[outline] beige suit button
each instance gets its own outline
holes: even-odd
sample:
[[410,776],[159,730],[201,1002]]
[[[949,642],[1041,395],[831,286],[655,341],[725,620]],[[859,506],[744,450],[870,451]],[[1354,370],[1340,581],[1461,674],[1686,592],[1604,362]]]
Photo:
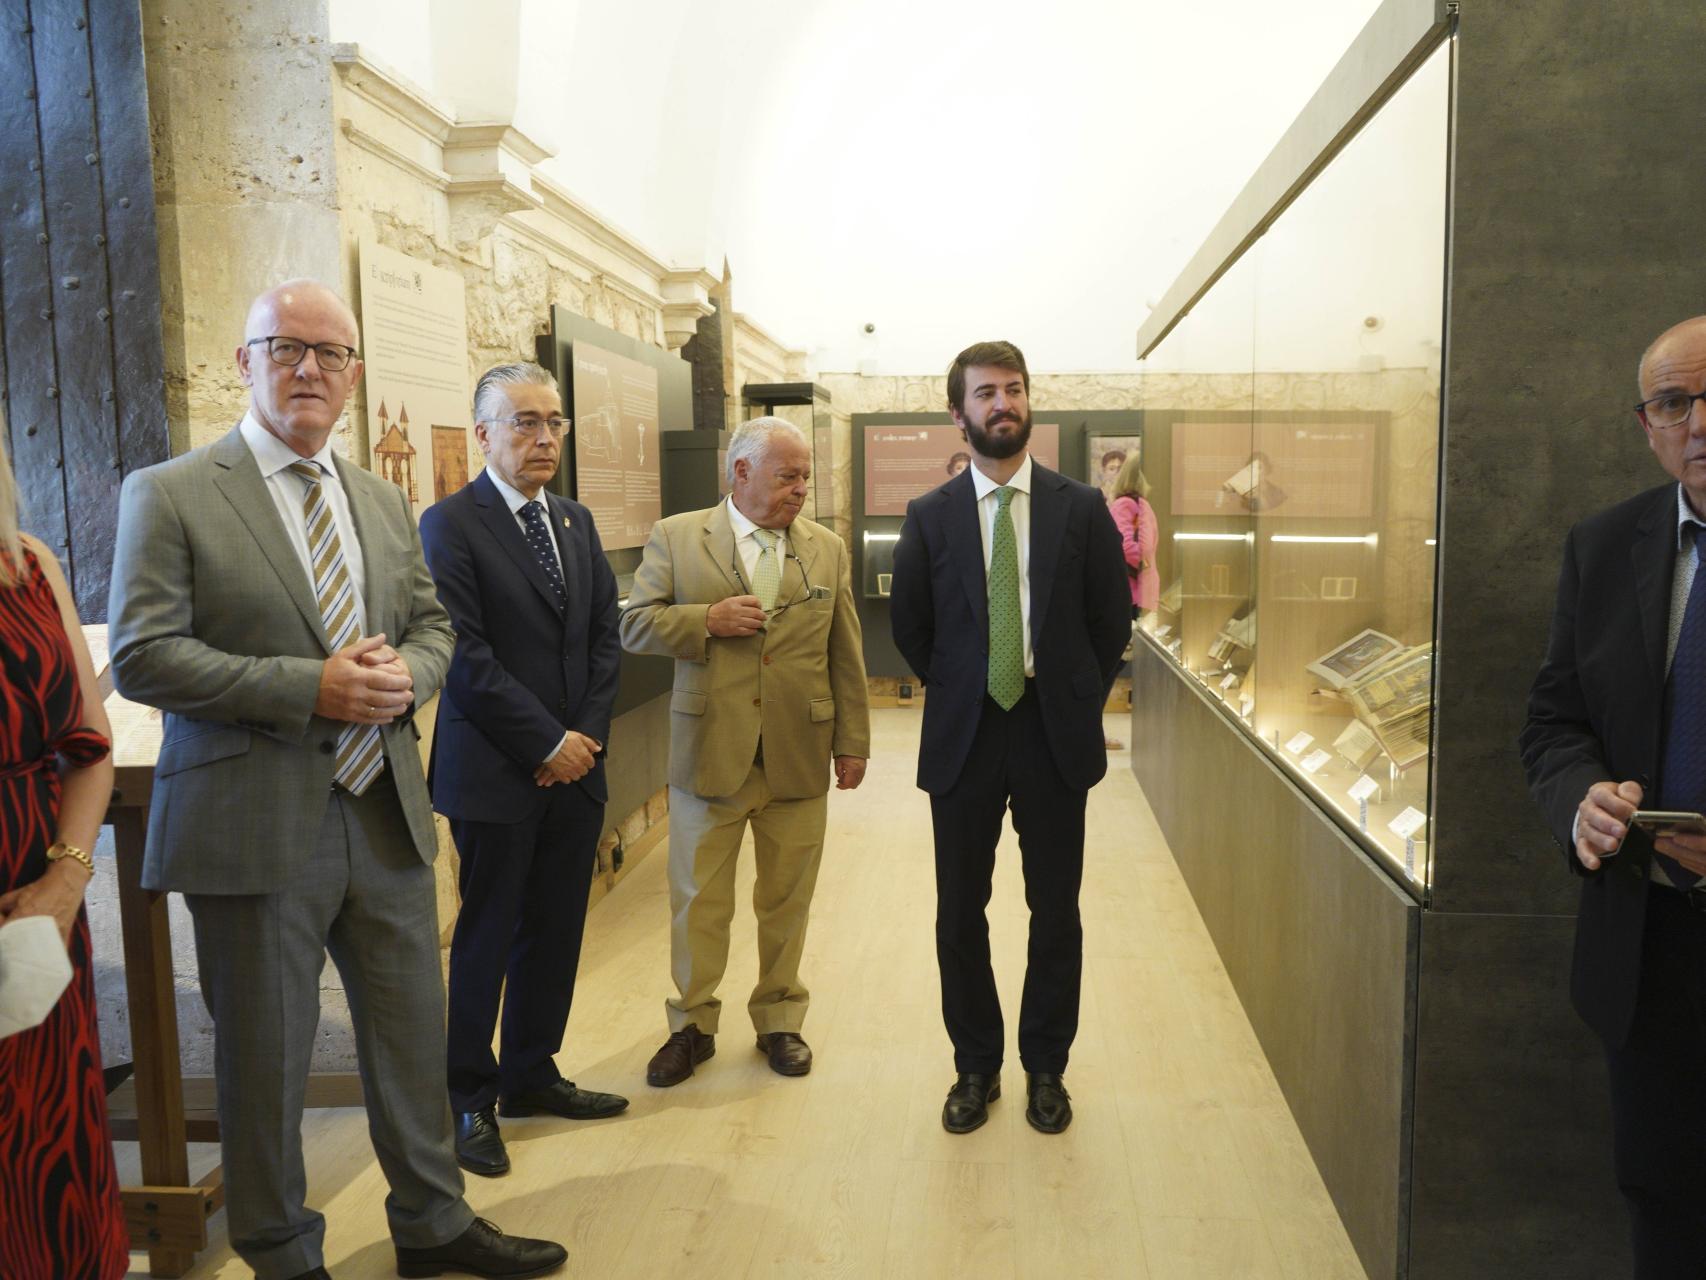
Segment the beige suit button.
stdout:
[[762,698],[753,698],[753,705],[756,707],[761,707],[762,703]]
[[770,665],[772,661],[771,655],[765,654],[762,660],[764,665]]

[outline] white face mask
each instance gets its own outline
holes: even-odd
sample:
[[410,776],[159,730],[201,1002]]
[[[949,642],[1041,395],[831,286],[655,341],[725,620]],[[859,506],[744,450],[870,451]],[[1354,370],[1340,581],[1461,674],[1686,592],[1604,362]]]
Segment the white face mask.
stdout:
[[31,916],[13,920],[0,927],[0,1039],[39,1025],[47,1018],[72,978],[72,967],[55,920],[46,916]]

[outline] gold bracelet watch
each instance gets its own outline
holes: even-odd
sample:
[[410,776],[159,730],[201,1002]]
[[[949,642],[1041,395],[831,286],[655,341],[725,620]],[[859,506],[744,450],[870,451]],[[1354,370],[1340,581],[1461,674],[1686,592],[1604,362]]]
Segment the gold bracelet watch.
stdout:
[[82,864],[92,877],[95,871],[93,860],[89,852],[60,840],[47,850],[46,857],[50,863],[69,858]]

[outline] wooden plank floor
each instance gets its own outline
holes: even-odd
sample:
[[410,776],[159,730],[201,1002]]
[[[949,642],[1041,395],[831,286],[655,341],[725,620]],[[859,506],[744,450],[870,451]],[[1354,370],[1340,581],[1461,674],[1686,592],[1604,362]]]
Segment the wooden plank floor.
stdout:
[[[932,951],[933,889],[928,800],[913,787],[918,712],[875,711],[875,757],[863,788],[831,797],[829,835],[806,956],[814,1003],[804,1031],[817,1056],[813,1073],[795,1081],[772,1075],[754,1046],[743,1003],[756,968],[751,913],[737,915],[717,1055],[689,1082],[668,1091],[645,1086],[643,1067],[666,1033],[662,1002],[669,989],[665,857],[661,848],[592,911],[562,1070],[584,1086],[631,1096],[631,1111],[612,1121],[576,1124],[548,1117],[502,1122],[515,1170],[504,1180],[469,1179],[469,1201],[511,1233],[549,1235],[569,1245],[572,1276],[621,1278],[684,1273],[720,1280],[742,1277],[1120,1277],[1326,1280],[1363,1274],[1122,751],[1090,799],[1085,889],[1086,967],[1081,1029],[1068,1077],[1077,1119],[1064,1136],[1044,1137],[1027,1127],[1014,1033],[1027,923],[1012,832],[1001,854],[990,928],[1010,1038],[1005,1094],[982,1131],[956,1138],[939,1128],[940,1104],[953,1075]],[[394,1275],[382,1207],[385,1191],[359,1111],[310,1112],[305,1131],[311,1202],[328,1214],[327,1265],[338,1280]],[[223,1213],[192,1277],[248,1275],[225,1243]],[[742,856],[744,904],[751,879],[750,847]],[[1129,726],[1110,717],[1109,731],[1125,739]]]

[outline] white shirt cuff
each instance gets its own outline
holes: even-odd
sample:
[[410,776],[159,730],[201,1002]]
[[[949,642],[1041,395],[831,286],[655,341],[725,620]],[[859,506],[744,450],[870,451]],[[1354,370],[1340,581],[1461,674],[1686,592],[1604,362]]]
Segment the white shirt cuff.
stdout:
[[569,734],[566,730],[563,736],[549,754],[540,762],[541,766],[549,763],[563,748],[567,743],[569,739]]

